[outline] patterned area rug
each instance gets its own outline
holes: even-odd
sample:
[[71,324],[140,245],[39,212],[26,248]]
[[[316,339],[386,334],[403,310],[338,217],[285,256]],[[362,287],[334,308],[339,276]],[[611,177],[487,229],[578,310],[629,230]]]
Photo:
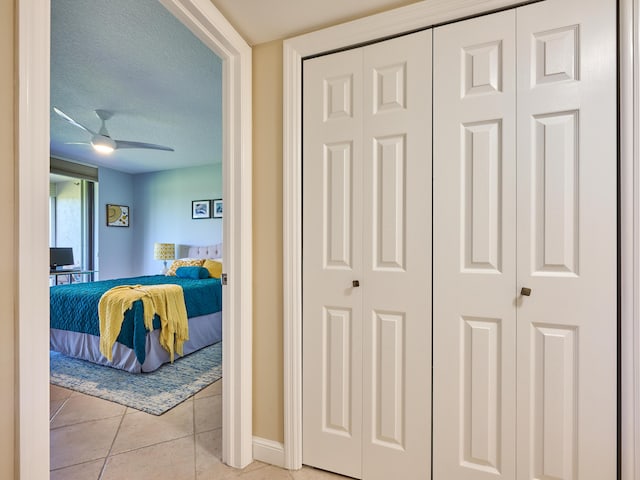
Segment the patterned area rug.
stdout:
[[50,351],[50,383],[63,387],[108,400],[155,415],[160,415],[222,377],[222,342],[205,348],[177,360],[172,364],[168,363],[151,373],[134,374],[120,370],[65,356],[59,353]]

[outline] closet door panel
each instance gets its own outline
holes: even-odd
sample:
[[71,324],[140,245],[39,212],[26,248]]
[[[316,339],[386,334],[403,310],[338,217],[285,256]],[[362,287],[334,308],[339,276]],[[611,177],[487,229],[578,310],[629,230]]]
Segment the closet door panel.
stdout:
[[363,478],[369,480],[394,478],[423,479],[430,476],[431,360],[431,48],[431,31],[428,30],[364,47],[363,214],[363,277],[362,282],[364,326],[363,359]]
[[518,288],[525,287],[532,289],[530,296],[518,297],[518,478],[600,479],[616,477],[617,264],[616,149],[616,3],[608,0],[565,1],[549,0],[518,9],[518,216]]
[[515,11],[508,11],[436,28],[434,34],[434,279],[434,348],[433,479],[440,480],[515,478],[515,356],[516,318],[513,302],[516,276],[515,199]]
[[362,51],[355,50],[303,62],[305,91],[303,107],[304,134],[303,155],[303,249],[303,463],[355,477],[361,477],[362,423],[362,300],[360,289],[352,287],[352,281],[362,275],[362,222],[361,218],[362,200]]

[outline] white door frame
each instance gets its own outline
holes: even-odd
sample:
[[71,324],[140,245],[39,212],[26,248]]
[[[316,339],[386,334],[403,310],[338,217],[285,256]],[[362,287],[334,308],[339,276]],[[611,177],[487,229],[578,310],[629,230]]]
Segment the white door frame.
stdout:
[[[18,92],[16,107],[17,137],[16,194],[16,241],[18,256],[15,266],[17,291],[16,325],[17,333],[17,397],[16,430],[17,471],[20,479],[40,479],[49,477],[49,369],[48,342],[49,296],[46,269],[47,261],[48,216],[50,49],[50,0],[19,0],[17,4]],[[223,378],[223,461],[234,467],[244,467],[252,461],[252,147],[251,139],[252,69],[251,49],[209,0],[161,0],[162,4],[223,60],[223,193],[226,213],[224,219],[225,269],[229,276],[229,284],[223,290]]]
[[[283,182],[284,364],[284,441],[285,467],[298,470],[302,465],[302,359],[301,352],[302,304],[302,252],[301,237],[302,215],[301,172],[302,132],[302,59],[307,57],[457,19],[530,2],[512,0],[436,0],[423,2],[293,38],[284,42],[283,91]],[[621,399],[622,479],[629,480],[640,478],[640,0],[618,0],[620,8],[620,146],[620,211],[621,339]]]
[[623,480],[634,480],[640,477],[640,0],[619,0],[620,29],[619,34],[620,48],[619,69],[620,163],[619,183],[620,199],[619,226],[620,248],[620,268],[621,324],[620,328],[621,386],[621,426],[622,458],[621,471]]

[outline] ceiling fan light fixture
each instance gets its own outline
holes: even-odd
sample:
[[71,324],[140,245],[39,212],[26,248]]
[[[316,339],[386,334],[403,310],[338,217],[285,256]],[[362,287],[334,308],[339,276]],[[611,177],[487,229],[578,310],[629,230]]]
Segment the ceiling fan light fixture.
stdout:
[[[112,139],[108,132],[105,122],[112,117],[113,113],[102,109],[95,110],[96,115],[101,121],[100,129],[96,132],[85,126],[79,123],[56,107],[53,107],[53,111],[61,118],[78,128],[92,135],[90,144],[96,152],[104,155],[111,154],[114,150],[123,148],[128,149],[134,148],[141,149],[147,149],[173,152],[174,148],[156,144],[142,142]],[[87,142],[79,142],[83,145]],[[78,143],[76,142],[66,142],[69,143]]]
[[114,150],[113,148],[107,145],[96,144],[92,144],[93,148],[99,153],[104,154],[109,154],[113,152]]
[[97,135],[91,140],[92,147],[99,153],[104,154],[108,154],[112,153],[115,149],[116,145],[114,141],[110,138],[105,136]]

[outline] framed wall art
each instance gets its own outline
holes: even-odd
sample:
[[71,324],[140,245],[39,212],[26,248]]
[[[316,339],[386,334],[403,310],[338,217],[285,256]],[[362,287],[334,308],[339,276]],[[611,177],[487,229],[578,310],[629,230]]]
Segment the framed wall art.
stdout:
[[124,205],[106,204],[106,222],[107,226],[120,227],[129,227],[130,218],[129,215],[129,207]]
[[196,200],[192,202],[192,219],[204,219],[211,218],[211,200]]
[[223,216],[223,200],[221,199],[212,200],[212,202],[213,218],[222,218]]

